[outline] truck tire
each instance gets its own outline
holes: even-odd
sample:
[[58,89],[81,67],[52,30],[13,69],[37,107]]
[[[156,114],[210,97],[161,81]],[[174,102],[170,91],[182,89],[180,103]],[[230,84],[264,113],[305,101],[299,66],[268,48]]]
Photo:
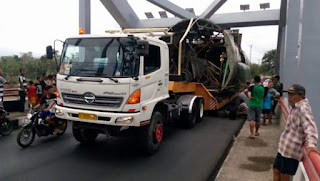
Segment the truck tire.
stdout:
[[93,143],[98,135],[98,132],[94,131],[95,130],[85,128],[81,128],[77,127],[75,122],[73,122],[72,131],[73,129],[73,135],[75,139],[81,143]]
[[186,115],[182,117],[182,120],[186,128],[190,129],[194,127],[197,121],[197,119],[199,115],[199,108],[197,103],[195,101],[192,106],[192,110],[191,113],[184,114]]
[[203,99],[199,99],[198,104],[198,113],[196,118],[196,122],[201,122],[202,120],[203,115],[204,111],[204,103]]
[[237,108],[236,110],[237,107],[230,109],[229,116],[228,114],[229,118],[229,119],[234,120],[237,118]]
[[183,81],[186,82],[192,82],[193,81],[193,77],[191,72],[187,69],[182,69],[181,72],[181,76]]
[[142,148],[144,153],[148,155],[151,155],[155,153],[159,150],[163,135],[163,116],[160,111],[155,111],[152,115],[149,125],[141,127],[140,134],[140,140]]

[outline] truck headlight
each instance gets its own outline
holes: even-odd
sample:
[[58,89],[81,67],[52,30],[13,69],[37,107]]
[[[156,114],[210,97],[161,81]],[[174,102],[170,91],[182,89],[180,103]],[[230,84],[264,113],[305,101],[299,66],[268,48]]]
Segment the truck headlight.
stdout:
[[133,116],[128,116],[124,117],[120,117],[115,120],[115,123],[118,124],[132,124],[133,120]]
[[58,109],[56,109],[55,112],[55,114],[59,116],[63,116],[64,115],[62,110]]

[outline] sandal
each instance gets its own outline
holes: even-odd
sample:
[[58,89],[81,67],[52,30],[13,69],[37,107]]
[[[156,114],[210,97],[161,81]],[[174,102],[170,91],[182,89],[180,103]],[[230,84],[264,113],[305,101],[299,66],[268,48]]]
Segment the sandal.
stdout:
[[250,136],[247,138],[254,139],[254,136]]
[[259,136],[259,135],[258,131],[256,134],[255,132],[255,136]]

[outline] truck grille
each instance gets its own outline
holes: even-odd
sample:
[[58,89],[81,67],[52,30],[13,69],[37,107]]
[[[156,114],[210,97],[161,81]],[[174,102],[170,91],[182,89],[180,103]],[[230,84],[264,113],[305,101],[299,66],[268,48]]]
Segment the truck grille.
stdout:
[[64,101],[65,102],[71,104],[83,105],[95,107],[104,107],[119,108],[121,105],[123,101],[123,97],[109,97],[99,96],[95,96],[95,100],[91,103],[88,103],[86,102],[83,94],[74,94],[62,93],[62,97]]

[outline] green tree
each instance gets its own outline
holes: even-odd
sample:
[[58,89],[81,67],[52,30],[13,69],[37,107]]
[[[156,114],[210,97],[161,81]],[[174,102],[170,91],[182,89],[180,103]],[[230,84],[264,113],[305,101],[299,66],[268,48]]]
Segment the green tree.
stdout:
[[0,57],[0,67],[3,71],[4,75],[3,73],[4,78],[8,79],[9,75],[9,74],[13,73],[12,81],[11,85],[5,87],[18,87],[18,82],[19,72],[20,68],[24,68],[26,69],[26,73],[25,78],[26,76],[27,81],[31,80],[35,81],[37,76],[41,76],[42,73],[51,74],[56,74],[56,64],[54,60],[47,60],[43,55],[41,58],[37,58],[33,57],[32,52],[27,52],[29,53],[25,53],[21,54],[21,58],[17,55],[10,56]]
[[275,74],[275,69],[276,53],[276,49],[272,49],[274,50],[267,51],[264,55],[262,59],[261,72],[262,73],[266,75],[271,75]]
[[250,67],[251,72],[251,76],[252,78],[257,75],[260,75],[261,73],[261,69],[260,65],[256,64],[251,64]]

